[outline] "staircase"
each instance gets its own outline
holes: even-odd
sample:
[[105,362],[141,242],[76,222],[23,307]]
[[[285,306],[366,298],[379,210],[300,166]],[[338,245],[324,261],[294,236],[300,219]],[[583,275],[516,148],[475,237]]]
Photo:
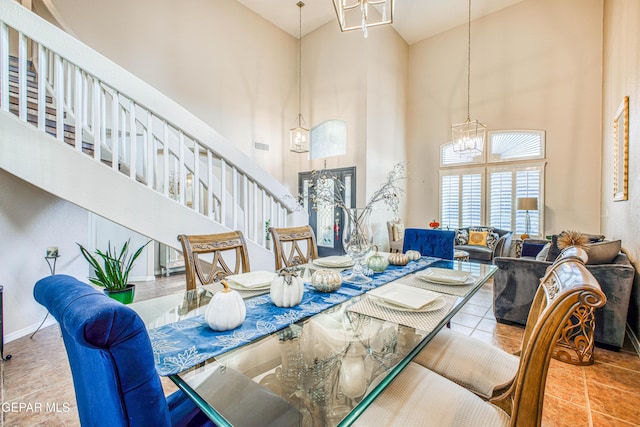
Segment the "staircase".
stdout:
[[265,248],[265,221],[270,220],[273,226],[297,225],[306,222],[306,215],[295,208],[295,200],[282,185],[206,124],[150,86],[12,0],[0,0],[0,167],[28,182],[99,215],[171,247],[181,249],[176,239],[177,234],[199,234],[241,229],[248,241],[252,265],[260,266],[263,260],[272,263],[274,258]]

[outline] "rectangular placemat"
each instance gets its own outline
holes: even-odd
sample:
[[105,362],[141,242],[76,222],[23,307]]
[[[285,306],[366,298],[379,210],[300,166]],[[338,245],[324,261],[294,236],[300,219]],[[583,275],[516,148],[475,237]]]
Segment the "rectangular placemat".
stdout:
[[381,306],[373,302],[371,298],[366,297],[354,304],[348,307],[348,310],[385,320],[415,328],[428,332],[432,331],[450,311],[457,298],[452,296],[442,296],[445,300],[445,305],[440,309],[435,311],[421,312],[411,312],[395,310]]
[[415,277],[415,274],[410,274],[398,280],[402,283],[424,289],[446,294],[458,296],[465,296],[475,285],[476,287],[477,277],[473,276],[476,280],[474,283],[467,285],[447,285],[428,282]]

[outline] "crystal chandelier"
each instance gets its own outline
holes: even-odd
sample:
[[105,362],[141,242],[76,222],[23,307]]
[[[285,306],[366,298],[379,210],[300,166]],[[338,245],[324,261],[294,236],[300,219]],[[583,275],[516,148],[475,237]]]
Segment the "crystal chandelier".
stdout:
[[[346,31],[362,29],[365,39],[368,35],[368,28],[381,25],[390,24],[393,22],[395,0],[333,0],[334,7],[337,15],[341,31]],[[378,19],[369,13],[369,6],[379,6],[380,18]]]
[[470,75],[471,53],[471,0],[468,0],[468,53],[467,57],[468,61],[467,78],[467,118],[465,122],[460,124],[452,125],[452,147],[454,152],[466,155],[476,155],[481,154],[486,137],[487,127],[477,120],[470,120]]
[[302,32],[302,7],[306,4],[300,0],[296,5],[299,7],[299,29],[298,52],[298,104],[297,127],[290,129],[290,151],[298,153],[304,153],[310,151],[309,131],[303,118],[301,112],[301,60],[302,62],[301,54]]

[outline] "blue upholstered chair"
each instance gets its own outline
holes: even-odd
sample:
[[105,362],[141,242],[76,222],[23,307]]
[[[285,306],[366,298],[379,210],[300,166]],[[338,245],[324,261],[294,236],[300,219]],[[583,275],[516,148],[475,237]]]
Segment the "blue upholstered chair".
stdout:
[[417,250],[424,256],[430,256],[450,260],[454,260],[454,248],[455,232],[450,230],[423,229],[409,228],[405,229],[403,251],[412,250]]
[[138,315],[128,307],[107,297],[90,286],[66,275],[53,275],[36,282],[34,290],[35,299],[46,308],[59,321],[72,373],[81,426],[180,426],[214,425],[180,390],[165,398],[159,377],[155,369],[151,344],[144,324]]

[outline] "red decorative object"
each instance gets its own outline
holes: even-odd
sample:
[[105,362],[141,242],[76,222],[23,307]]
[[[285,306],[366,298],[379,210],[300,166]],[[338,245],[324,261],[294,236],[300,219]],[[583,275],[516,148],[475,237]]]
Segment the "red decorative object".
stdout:
[[438,222],[434,219],[433,221],[429,223],[429,226],[434,229],[438,228],[439,226],[440,228],[440,223]]

